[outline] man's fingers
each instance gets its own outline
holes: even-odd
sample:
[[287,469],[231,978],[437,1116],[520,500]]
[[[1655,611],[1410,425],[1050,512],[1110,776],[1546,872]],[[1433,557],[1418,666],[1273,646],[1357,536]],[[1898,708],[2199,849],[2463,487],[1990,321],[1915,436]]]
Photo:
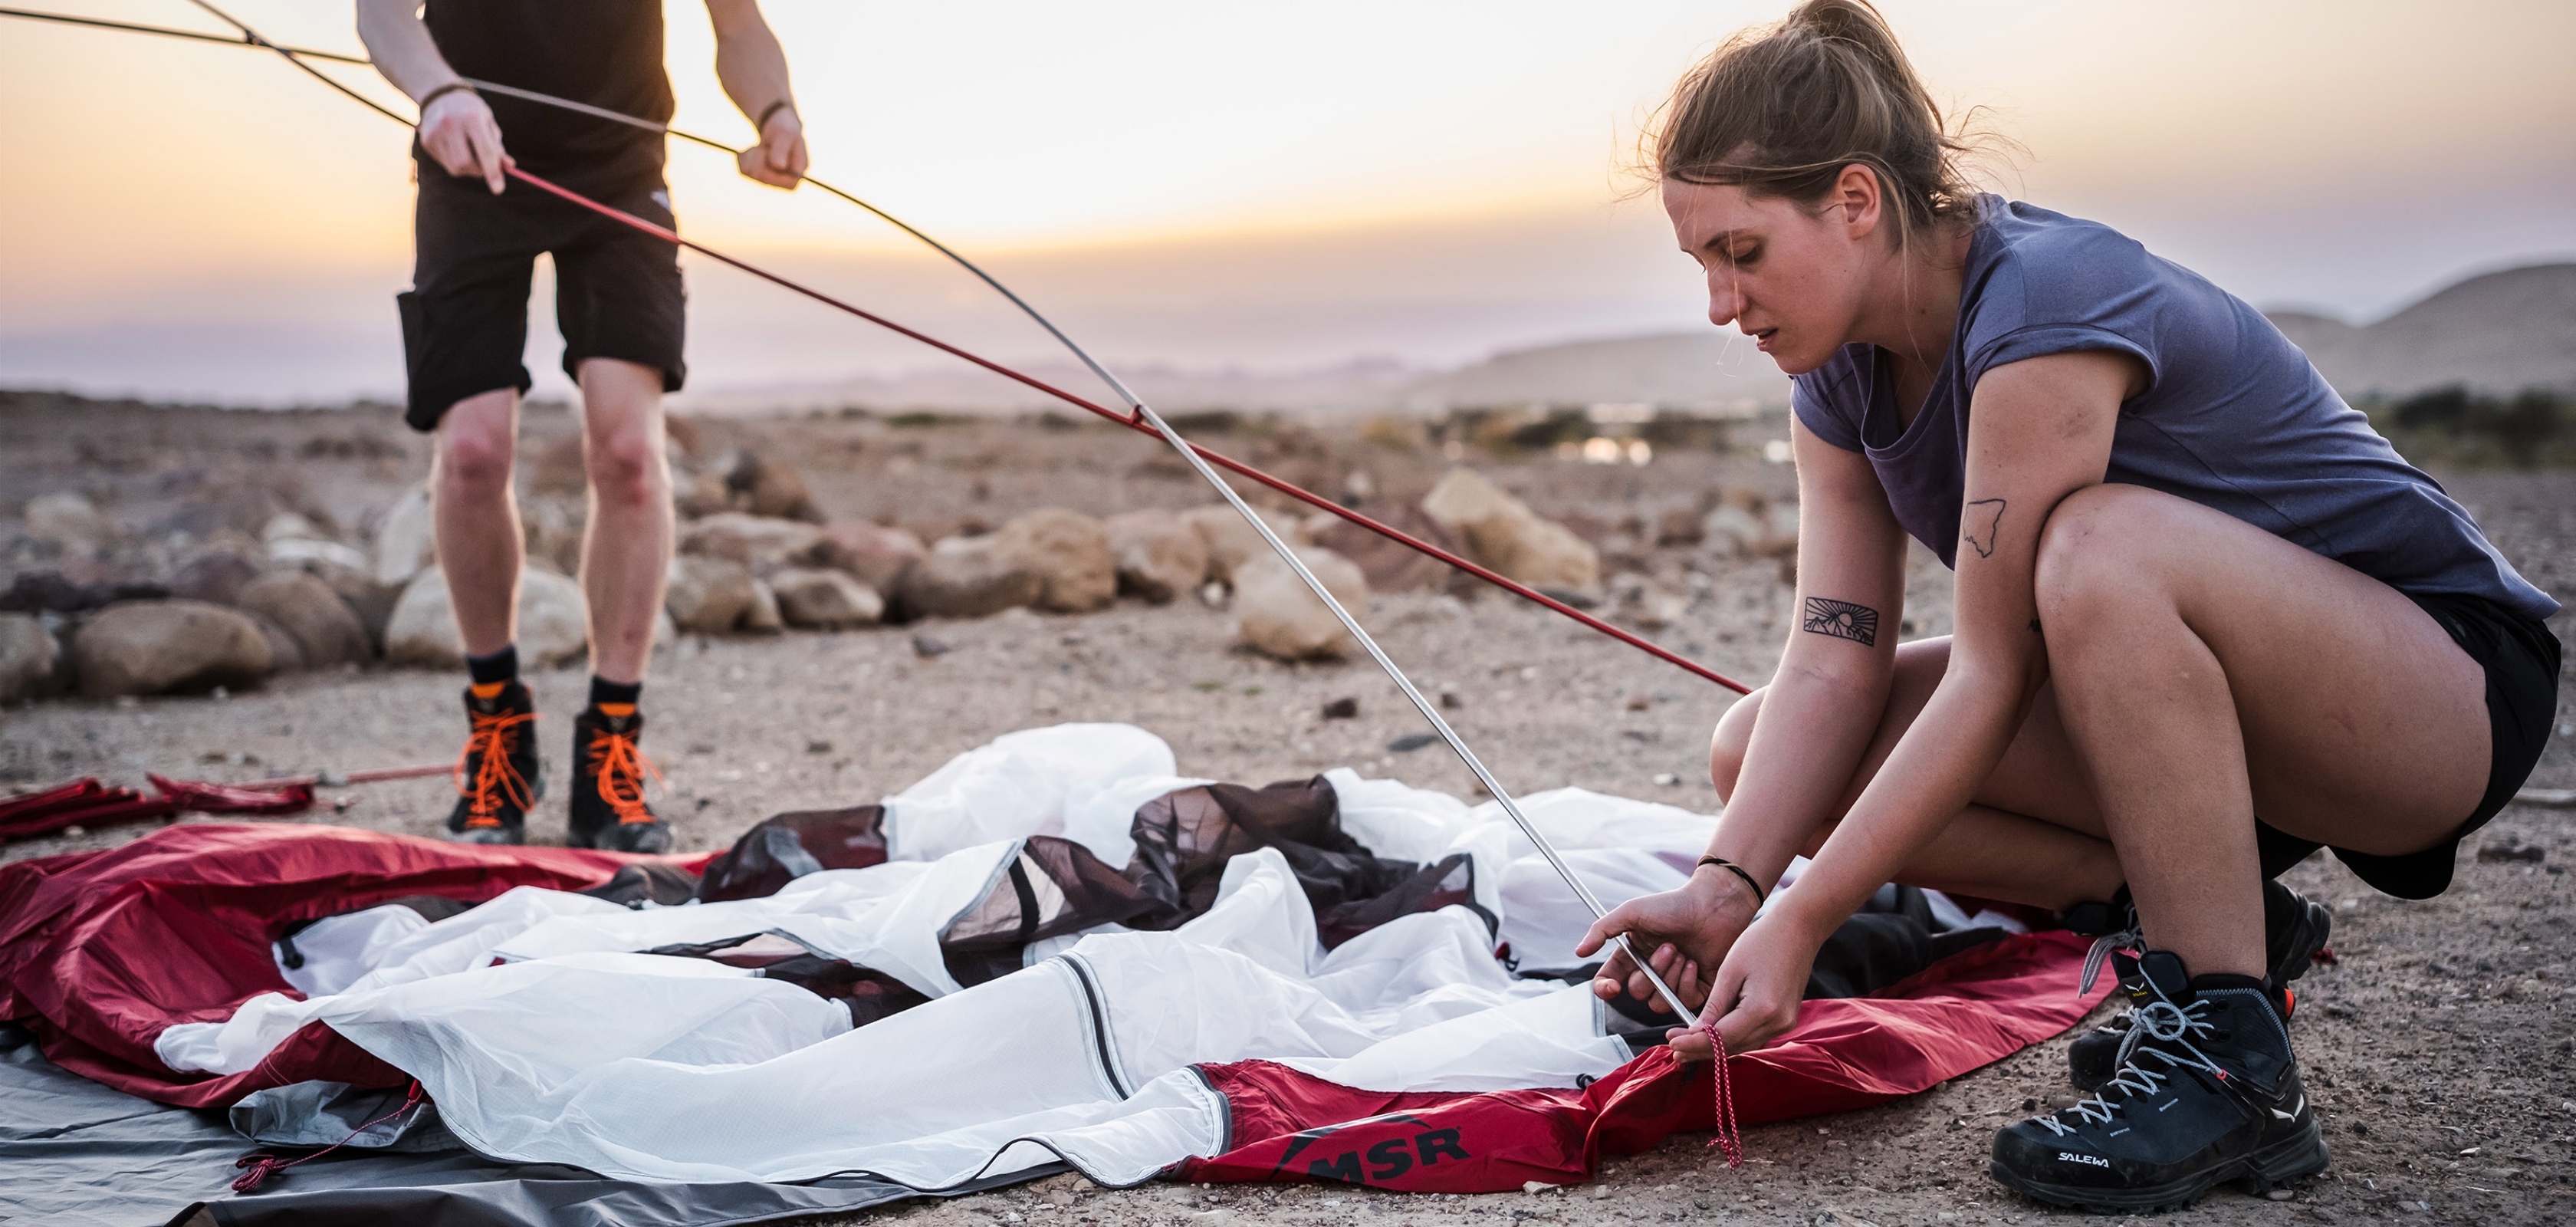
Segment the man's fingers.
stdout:
[[502,149],[497,130],[486,131],[487,124],[468,129],[467,139],[473,150],[475,162],[493,194],[501,194],[505,186]]

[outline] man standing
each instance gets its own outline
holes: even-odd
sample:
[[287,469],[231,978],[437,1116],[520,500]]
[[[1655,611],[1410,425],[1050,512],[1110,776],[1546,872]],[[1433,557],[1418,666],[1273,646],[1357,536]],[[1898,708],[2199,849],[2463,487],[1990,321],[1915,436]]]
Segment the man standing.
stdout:
[[[436,548],[467,654],[469,735],[449,832],[470,843],[522,843],[526,812],[544,792],[531,696],[519,679],[514,637],[523,544],[512,479],[520,397],[531,384],[522,362],[533,258],[553,256],[564,369],[580,386],[590,505],[580,571],[590,616],[591,701],[575,723],[569,845],[635,852],[665,851],[671,833],[645,804],[638,703],[674,540],[661,396],[683,386],[683,288],[674,246],[505,177],[512,165],[667,228],[672,226],[661,133],[502,95],[482,96],[463,77],[514,86],[661,123],[673,114],[659,0],[359,0],[357,28],[380,72],[419,104],[414,288],[398,297],[407,357],[409,424],[436,437],[433,493]],[[746,177],[792,190],[808,165],[783,51],[752,0],[709,0],[721,85],[761,133],[739,162]]]

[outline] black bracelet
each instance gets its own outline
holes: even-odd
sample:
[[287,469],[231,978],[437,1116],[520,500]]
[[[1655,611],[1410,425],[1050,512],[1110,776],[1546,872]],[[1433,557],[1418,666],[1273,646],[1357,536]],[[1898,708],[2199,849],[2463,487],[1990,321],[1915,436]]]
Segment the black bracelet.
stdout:
[[1767,901],[1767,894],[1748,871],[1731,861],[1713,855],[1700,858],[1697,866],[1716,866],[1724,868],[1735,874],[1756,895],[1758,908]]
[[480,94],[469,84],[460,80],[450,82],[434,89],[420,99],[417,105],[420,111],[424,113],[435,100],[450,93],[461,91]]
[[766,125],[781,109],[792,109],[792,100],[782,99],[772,103],[762,111],[755,123],[756,133],[765,133]]

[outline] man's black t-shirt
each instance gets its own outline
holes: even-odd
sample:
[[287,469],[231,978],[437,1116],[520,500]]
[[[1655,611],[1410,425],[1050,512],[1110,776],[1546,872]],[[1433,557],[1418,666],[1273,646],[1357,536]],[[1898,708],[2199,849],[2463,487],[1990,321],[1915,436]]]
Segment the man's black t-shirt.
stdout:
[[[536,91],[666,124],[675,104],[665,68],[661,0],[427,0],[424,21],[445,60],[461,75]],[[502,131],[506,150],[524,170],[580,190],[610,191],[661,175],[666,141],[659,133],[490,92],[484,95]],[[423,175],[446,172],[414,144]]]

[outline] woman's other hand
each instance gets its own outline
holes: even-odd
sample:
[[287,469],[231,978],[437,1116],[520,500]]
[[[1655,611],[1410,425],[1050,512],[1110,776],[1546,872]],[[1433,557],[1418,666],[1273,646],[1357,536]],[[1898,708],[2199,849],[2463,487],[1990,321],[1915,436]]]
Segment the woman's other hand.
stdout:
[[[1576,949],[1577,957],[1588,957],[1604,948],[1615,935],[1626,934],[1630,948],[1638,951],[1693,1010],[1700,1009],[1708,994],[1706,969],[1719,968],[1754,917],[1758,904],[1750,889],[1724,869],[1702,867],[1681,889],[1640,897],[1617,906],[1592,926]],[[1636,999],[1667,1008],[1649,980],[1624,951],[1615,947],[1593,982],[1594,992],[1604,1000],[1615,998],[1623,989]]]
[[[1784,914],[1760,917],[1743,932],[1720,964],[1711,984],[1704,1012],[1716,1014],[1718,1031],[1730,1053],[1746,1052],[1769,1045],[1794,1027],[1821,940],[1808,938]],[[1705,1031],[1676,1028],[1666,1036],[1675,1054],[1687,1061],[1709,1060],[1715,1054]]]

